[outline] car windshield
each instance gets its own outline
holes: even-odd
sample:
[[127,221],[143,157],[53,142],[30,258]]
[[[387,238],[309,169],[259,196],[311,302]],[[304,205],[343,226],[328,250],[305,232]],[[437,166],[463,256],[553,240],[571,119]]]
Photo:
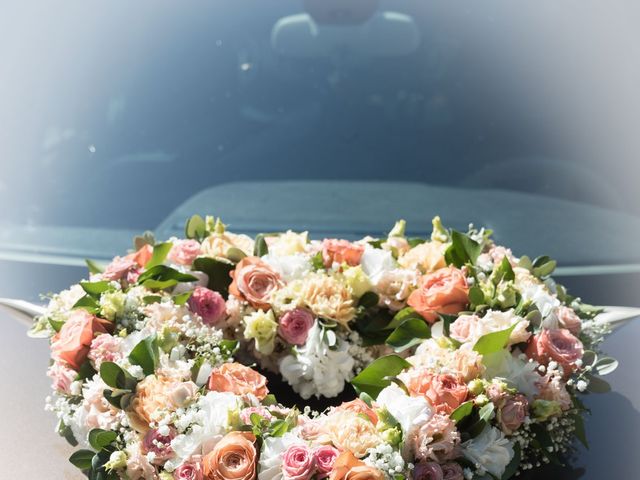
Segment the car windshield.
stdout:
[[[345,7],[334,1],[222,1],[185,4],[170,2],[40,4],[36,10],[26,2],[17,4],[0,21],[0,123],[0,149],[3,171],[0,181],[0,242],[5,250],[25,248],[32,242],[40,252],[52,246],[60,228],[85,233],[63,237],[67,254],[81,249],[81,236],[95,230],[136,232],[159,227],[183,203],[199,213],[223,214],[235,205],[233,221],[246,231],[257,231],[272,220],[262,212],[242,217],[264,199],[263,186],[271,199],[290,188],[297,189],[299,202],[288,197],[275,204],[283,227],[287,218],[305,218],[293,226],[311,229],[323,206],[306,215],[301,206],[314,207],[314,196],[328,191],[342,203],[339,234],[349,235],[354,219],[348,206],[355,195],[384,196],[410,188],[409,201],[391,213],[425,219],[444,197],[444,209],[458,208],[456,223],[487,221],[478,207],[478,192],[505,192],[482,204],[485,210],[500,209],[513,213],[500,226],[515,231],[534,214],[536,232],[545,232],[547,215],[576,219],[554,226],[564,234],[594,236],[587,229],[590,218],[610,219],[610,229],[638,232],[640,209],[634,153],[640,145],[637,127],[639,66],[634,48],[640,33],[622,9],[581,1],[579,12],[548,1],[529,6],[498,2],[450,4],[420,0],[356,1]],[[566,263],[582,263],[598,249],[597,241],[578,258],[566,253]],[[225,191],[203,203],[188,202],[211,187]],[[599,257],[596,263],[622,263],[614,253]],[[541,197],[550,201],[534,208],[526,199]],[[540,233],[538,240],[552,247],[556,241]],[[325,181],[313,188],[304,187],[304,180]],[[239,181],[255,188],[233,188]],[[319,231],[332,233],[325,221]]]

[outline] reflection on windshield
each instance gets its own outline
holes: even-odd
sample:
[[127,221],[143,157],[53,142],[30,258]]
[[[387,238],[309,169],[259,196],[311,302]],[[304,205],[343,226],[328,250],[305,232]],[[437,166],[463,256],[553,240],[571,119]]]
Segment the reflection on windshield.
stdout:
[[[639,215],[640,204],[634,183],[637,168],[629,165],[638,140],[624,117],[636,102],[629,89],[600,70],[630,72],[624,57],[623,35],[638,31],[625,28],[623,11],[602,37],[572,28],[574,11],[559,9],[550,17],[541,3],[534,11],[490,2],[486,5],[440,6],[419,0],[358,2],[367,8],[352,12],[329,3],[288,1],[255,2],[249,8],[227,1],[187,7],[141,1],[125,10],[106,4],[91,10],[83,5],[47,6],[38,18],[19,5],[9,14],[10,24],[0,35],[4,55],[0,147],[4,170],[0,183],[0,203],[12,206],[0,212],[0,221],[22,224],[89,226],[134,229],[155,228],[178,205],[202,189],[229,182],[297,179],[411,181],[465,189],[512,190],[573,201]],[[582,14],[594,20],[593,29],[602,29],[597,5],[585,3]],[[610,110],[615,101],[620,125],[613,123]]]

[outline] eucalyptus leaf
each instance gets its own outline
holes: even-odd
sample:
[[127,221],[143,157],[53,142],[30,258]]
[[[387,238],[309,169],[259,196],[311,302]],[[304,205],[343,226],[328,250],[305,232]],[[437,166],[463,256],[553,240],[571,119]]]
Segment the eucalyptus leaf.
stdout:
[[234,247],[228,249],[226,253],[226,257],[233,262],[236,263],[240,262],[242,259],[247,257],[247,256],[244,251],[238,248]]
[[599,377],[592,375],[587,375],[588,379],[588,384],[587,391],[594,393],[607,393],[611,391],[611,387],[608,382]]
[[199,215],[194,215],[186,221],[185,228],[185,236],[190,239],[194,239],[201,240],[205,238],[207,233],[207,229],[205,220]]
[[365,392],[373,398],[377,397],[381,390],[389,386],[391,382],[388,377],[397,375],[407,368],[411,366],[406,360],[396,355],[388,355],[376,359],[351,380],[351,383],[358,393]]
[[609,357],[600,357],[593,365],[593,370],[595,374],[603,376],[611,373],[617,369],[619,362],[613,358]]
[[266,235],[261,233],[255,237],[254,248],[254,256],[261,257],[268,254],[268,246],[265,237]]

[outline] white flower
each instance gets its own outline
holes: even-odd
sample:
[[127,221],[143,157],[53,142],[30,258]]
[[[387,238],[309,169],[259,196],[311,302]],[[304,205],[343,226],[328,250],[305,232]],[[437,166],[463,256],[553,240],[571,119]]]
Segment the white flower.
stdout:
[[515,284],[522,296],[523,300],[533,302],[541,313],[542,317],[545,318],[552,313],[554,309],[560,306],[560,301],[549,291],[548,287],[530,274],[527,270],[520,268],[515,268],[516,278]]
[[204,451],[208,451],[219,441],[229,428],[230,412],[240,409],[241,404],[237,396],[229,392],[210,392],[198,399],[195,405],[190,408],[181,419],[182,424],[176,426],[180,429],[183,429],[192,422],[191,431],[176,436],[171,443],[172,448],[182,463],[193,454],[200,454]]
[[536,371],[539,365],[536,361],[526,361],[519,358],[515,352],[514,356],[505,350],[483,356],[483,362],[487,368],[483,377],[489,380],[496,378],[503,378],[509,385],[525,395],[531,401],[538,392],[538,384],[542,378]]
[[473,462],[477,469],[488,472],[497,478],[501,478],[504,472],[506,467],[514,456],[514,452],[511,442],[505,437],[501,431],[493,427],[487,426],[480,435],[463,443],[462,446],[463,453],[466,458]]
[[296,280],[304,278],[307,274],[311,272],[312,267],[308,256],[301,254],[297,254],[281,256],[277,255],[272,252],[270,246],[270,253],[262,257],[263,261],[272,267],[279,274],[286,283]]
[[307,399],[314,395],[329,398],[337,396],[343,390],[345,382],[349,381],[353,375],[354,360],[348,352],[349,344],[338,336],[335,345],[330,348],[323,340],[323,333],[322,328],[317,321],[309,332],[307,342],[304,347],[297,348],[296,355],[289,355],[283,358],[280,364],[280,372],[286,380],[302,398]]
[[282,455],[286,449],[295,444],[299,444],[304,443],[296,435],[291,432],[287,432],[281,437],[271,437],[265,438],[260,455],[258,480],[278,480],[282,479]]
[[308,232],[297,233],[290,230],[272,239],[270,239],[268,248],[270,256],[279,257],[284,257],[304,252],[308,242]]
[[361,258],[360,264],[364,272],[375,286],[383,274],[396,268],[396,263],[391,252],[381,249],[377,249],[367,246]]
[[418,428],[424,424],[432,417],[433,413],[432,408],[424,397],[413,397],[409,396],[399,387],[394,383],[381,391],[376,399],[376,403],[380,406],[386,408],[400,424],[405,440]]

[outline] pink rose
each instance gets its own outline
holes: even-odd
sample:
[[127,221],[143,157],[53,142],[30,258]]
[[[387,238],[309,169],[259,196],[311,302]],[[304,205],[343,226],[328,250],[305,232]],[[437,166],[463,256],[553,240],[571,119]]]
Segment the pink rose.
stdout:
[[195,240],[189,239],[187,240],[178,240],[174,242],[168,255],[168,259],[173,262],[180,265],[191,265],[195,259],[200,255],[200,243]]
[[420,462],[416,464],[413,473],[413,480],[443,480],[443,471],[441,467],[438,463],[432,462]]
[[457,463],[452,462],[441,465],[443,473],[443,480],[464,480],[464,476],[462,467]]
[[329,476],[334,466],[336,460],[340,452],[334,447],[330,445],[324,445],[314,449],[313,454],[316,465],[316,471],[318,480],[326,478]]
[[205,324],[210,325],[218,325],[226,316],[226,304],[223,297],[219,293],[204,287],[196,287],[193,292],[188,301],[189,310],[201,316]]
[[439,269],[433,273],[425,275],[421,278],[419,288],[413,291],[408,298],[407,304],[412,307],[428,322],[432,324],[438,320],[438,313],[447,314],[457,314],[465,308],[468,303],[468,287],[462,271],[453,267],[449,267]]
[[270,309],[269,300],[271,293],[282,285],[279,274],[273,270],[270,266],[257,257],[246,257],[237,264],[235,270],[230,273],[233,280],[229,287],[229,291],[232,295],[245,300],[251,304],[254,308],[266,310]]
[[477,329],[477,325],[481,320],[477,315],[462,315],[455,320],[450,326],[450,337],[458,341],[464,343],[472,339]]
[[282,458],[283,462],[282,466],[283,478],[286,480],[307,480],[311,478],[315,471],[316,464],[314,456],[312,452],[307,446],[299,444],[291,445],[284,453]]
[[308,310],[298,308],[287,312],[279,319],[279,323],[278,332],[283,339],[289,343],[295,345],[302,345],[306,342],[309,330],[311,329],[315,321],[313,316]]
[[113,329],[113,324],[107,320],[101,319],[90,314],[86,310],[78,309],[73,311],[58,333],[53,337],[51,348],[53,358],[60,361],[65,362],[68,366],[77,371],[85,360],[90,350],[90,346],[94,338],[98,334],[104,334]]
[[580,333],[581,327],[581,320],[572,308],[565,306],[560,306],[557,311],[558,319],[561,327],[566,329],[570,331],[574,336]]
[[201,462],[191,461],[185,463],[181,465],[173,472],[173,476],[174,480],[203,480],[203,472]]
[[101,275],[104,280],[120,280],[124,278],[130,283],[135,283],[143,267],[148,263],[152,256],[153,252],[153,246],[146,244],[136,252],[123,257],[115,257],[111,263],[107,266],[105,270]]
[[103,362],[115,362],[123,357],[120,347],[122,343],[122,338],[106,334],[96,336],[91,343],[88,358],[96,369],[99,370],[100,366]]
[[533,359],[546,366],[552,360],[557,362],[563,369],[566,378],[577,369],[576,362],[582,358],[584,352],[582,343],[566,329],[543,329],[536,335],[532,337],[525,352],[528,357]]
[[505,434],[510,435],[520,428],[524,421],[528,411],[528,401],[523,395],[519,394],[513,396],[509,395],[502,398],[498,405],[497,418],[498,423],[501,429]]
[[340,264],[345,263],[351,266],[355,266],[359,264],[364,250],[364,246],[352,243],[346,240],[329,239],[325,239],[322,244],[322,255],[324,266],[327,268],[331,267],[334,262]]
[[174,453],[171,447],[171,442],[176,435],[176,430],[170,426],[169,431],[166,435],[161,434],[158,429],[152,429],[148,430],[143,439],[142,444],[142,452],[145,454],[152,453],[156,455],[151,463],[161,466],[164,462],[172,457]]
[[56,391],[67,394],[70,394],[70,386],[77,376],[77,372],[69,368],[65,365],[61,363],[55,362],[48,368],[47,375],[52,381],[52,386]]

